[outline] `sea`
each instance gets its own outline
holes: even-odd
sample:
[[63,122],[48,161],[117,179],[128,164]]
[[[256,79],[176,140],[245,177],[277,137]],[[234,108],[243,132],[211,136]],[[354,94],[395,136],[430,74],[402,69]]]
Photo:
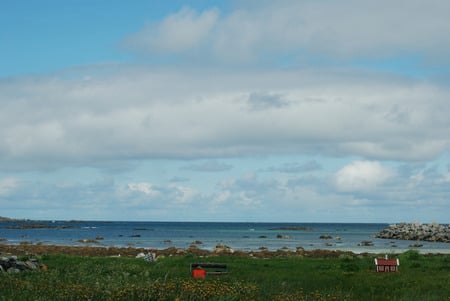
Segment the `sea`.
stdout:
[[423,253],[450,253],[450,243],[378,239],[373,236],[389,225],[384,223],[270,223],[248,222],[153,222],[131,221],[9,221],[0,223],[0,244],[14,244],[27,243],[51,245],[122,247],[130,247],[154,249],[165,249],[170,247],[187,248],[193,244],[202,249],[212,250],[218,245],[225,245],[235,250],[248,251],[259,251],[262,247],[272,251],[283,249],[288,250],[295,250],[298,246],[310,251],[316,249],[350,251],[356,253],[401,253],[408,250],[413,249]]

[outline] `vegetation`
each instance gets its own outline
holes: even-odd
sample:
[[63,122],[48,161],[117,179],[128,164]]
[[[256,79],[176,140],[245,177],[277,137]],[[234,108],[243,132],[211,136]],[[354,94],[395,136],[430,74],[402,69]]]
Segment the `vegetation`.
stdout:
[[[199,258],[192,255],[161,258],[156,262],[147,262],[142,259],[101,257],[88,257],[61,255],[44,255],[39,259],[48,266],[47,271],[26,272],[14,274],[0,273],[0,300],[101,300],[169,300],[174,301],[191,300],[277,300],[281,301],[300,300],[328,301],[333,300],[401,300],[415,301],[450,300],[450,255],[423,256],[412,250],[400,255],[400,273],[374,273],[374,256],[357,257],[353,256],[344,256],[340,258],[310,258],[292,257],[261,259],[231,256]],[[210,276],[205,279],[191,279],[188,265],[193,262],[219,262],[228,264],[230,273],[226,275]]]

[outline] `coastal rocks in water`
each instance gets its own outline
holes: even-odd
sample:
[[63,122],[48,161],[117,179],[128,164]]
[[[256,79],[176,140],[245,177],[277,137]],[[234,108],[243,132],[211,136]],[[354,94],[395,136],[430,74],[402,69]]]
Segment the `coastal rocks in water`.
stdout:
[[40,263],[38,259],[34,258],[28,259],[30,260],[22,261],[18,260],[17,256],[12,256],[8,257],[4,257],[0,258],[0,273],[4,272],[11,273],[19,273],[25,271],[32,271],[41,269],[42,270],[46,270],[47,268],[45,265]]
[[371,241],[362,241],[362,242],[357,245],[359,246],[374,246],[374,243]]
[[318,238],[323,239],[332,239],[332,236],[328,235],[322,235]]
[[399,224],[392,224],[390,225],[375,236],[377,238],[388,239],[411,240],[422,241],[439,242],[450,243],[450,225],[441,225],[437,223],[426,224],[416,223],[401,223]]
[[276,237],[276,238],[281,239],[290,239],[290,237],[291,236],[287,235],[278,234]]

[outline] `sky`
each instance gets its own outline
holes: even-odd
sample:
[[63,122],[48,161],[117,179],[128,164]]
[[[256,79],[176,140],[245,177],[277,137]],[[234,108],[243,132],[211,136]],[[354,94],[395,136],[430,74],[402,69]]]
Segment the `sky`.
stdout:
[[307,222],[450,222],[450,2],[446,0],[216,0],[179,1],[59,0],[0,0],[0,215],[13,218],[154,221]]

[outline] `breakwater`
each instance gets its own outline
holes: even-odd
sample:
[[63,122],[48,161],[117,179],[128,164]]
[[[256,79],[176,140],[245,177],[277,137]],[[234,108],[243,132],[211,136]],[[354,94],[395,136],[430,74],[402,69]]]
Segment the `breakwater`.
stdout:
[[392,224],[375,235],[376,238],[388,239],[409,240],[450,243],[450,225],[443,225],[436,223],[427,224],[415,223],[400,223],[396,224]]

